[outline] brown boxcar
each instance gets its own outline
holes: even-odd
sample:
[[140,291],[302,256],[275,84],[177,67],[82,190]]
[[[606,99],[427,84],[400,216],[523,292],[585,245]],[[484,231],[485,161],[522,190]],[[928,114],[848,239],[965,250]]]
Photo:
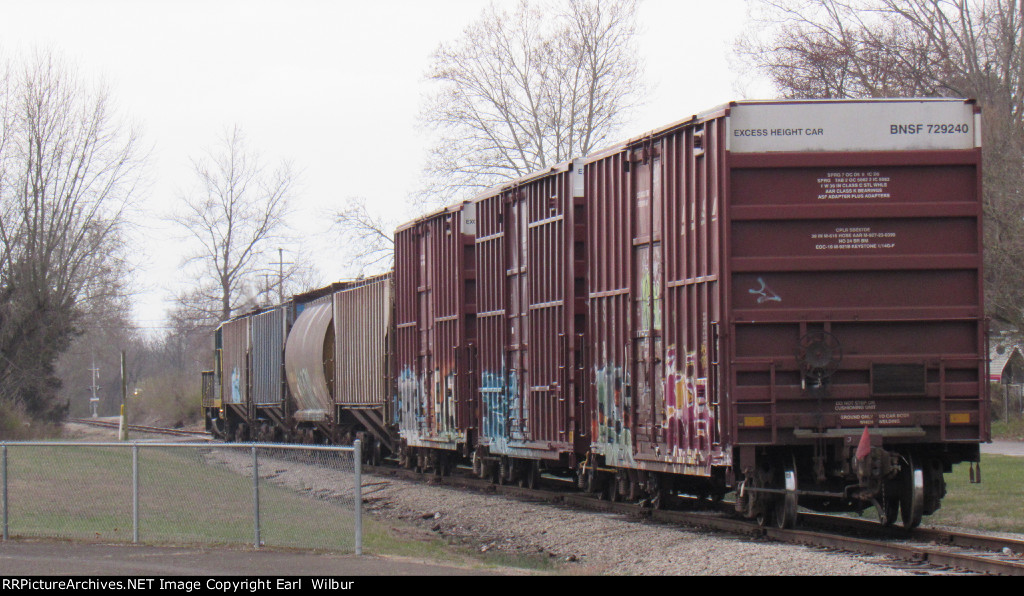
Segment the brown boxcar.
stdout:
[[587,355],[592,448],[582,474],[592,480],[609,467],[619,468],[612,491],[663,493],[667,485],[720,494],[737,486],[739,508],[749,515],[791,524],[798,504],[820,509],[855,509],[877,503],[890,523],[900,508],[908,526],[937,508],[944,491],[942,474],[958,461],[978,461],[978,443],[988,439],[982,282],[979,112],[972,104],[958,99],[800,102],[736,102],[625,143],[587,159],[589,313]]
[[476,362],[479,391],[479,437],[476,461],[500,464],[493,471],[505,482],[520,478],[537,481],[541,461],[560,467],[575,466],[576,424],[581,418],[576,409],[582,401],[582,372],[577,353],[581,346],[585,319],[584,214],[582,162],[578,170],[567,162],[544,173],[509,184],[475,199],[477,224],[476,248],[477,336]]
[[476,405],[471,354],[475,337],[475,281],[474,242],[476,225],[474,203],[463,203],[421,218],[397,229],[395,241],[395,312],[397,343],[395,412],[399,426],[400,439],[406,448],[401,453],[406,464],[426,465],[426,456],[445,455],[441,450],[466,452],[475,440]]

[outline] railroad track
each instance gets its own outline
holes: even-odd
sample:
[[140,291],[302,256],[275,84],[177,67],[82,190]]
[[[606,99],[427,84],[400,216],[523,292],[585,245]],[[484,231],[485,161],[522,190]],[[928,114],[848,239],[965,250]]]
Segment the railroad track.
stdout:
[[[585,509],[618,513],[636,518],[730,533],[756,539],[770,540],[819,548],[886,557],[893,562],[888,566],[920,574],[941,575],[969,572],[992,575],[1024,576],[1024,540],[1005,538],[932,528],[917,528],[909,532],[901,528],[885,527],[872,521],[827,515],[801,513],[801,527],[794,529],[782,529],[760,526],[753,522],[737,518],[727,511],[732,504],[724,503],[716,509],[699,511],[673,510],[656,510],[633,503],[613,502],[588,494],[551,490],[547,488],[531,489],[515,485],[497,485],[465,473],[442,477],[431,474],[383,466],[363,468],[368,473],[395,476],[525,499],[546,501]],[[559,481],[545,477],[543,483],[553,485]]]
[[[141,432],[157,434],[188,437],[211,440],[213,439],[209,433],[201,431],[192,431],[181,429],[177,429],[137,425],[128,425],[129,432]],[[116,429],[120,427],[120,423],[105,420],[87,419],[68,419],[67,422],[82,424],[105,428],[111,428]]]

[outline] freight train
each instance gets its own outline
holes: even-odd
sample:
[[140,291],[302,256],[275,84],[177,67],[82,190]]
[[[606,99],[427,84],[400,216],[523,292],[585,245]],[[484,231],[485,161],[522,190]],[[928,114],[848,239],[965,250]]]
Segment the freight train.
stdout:
[[384,276],[328,287],[225,322],[216,333],[215,370],[204,374],[204,404],[209,430],[234,440],[345,441],[362,435],[374,460],[391,455],[407,466],[445,473],[458,462],[495,481],[535,485],[543,472],[572,478],[582,490],[662,506],[676,493],[719,497],[734,490],[737,512],[765,523],[793,526],[799,506],[819,511],[856,511],[875,505],[882,523],[913,527],[939,507],[952,465],[965,461],[980,481],[979,444],[989,440],[986,323],[983,304],[980,110],[970,100],[736,101],[505,185],[405,224],[396,231],[394,269]]

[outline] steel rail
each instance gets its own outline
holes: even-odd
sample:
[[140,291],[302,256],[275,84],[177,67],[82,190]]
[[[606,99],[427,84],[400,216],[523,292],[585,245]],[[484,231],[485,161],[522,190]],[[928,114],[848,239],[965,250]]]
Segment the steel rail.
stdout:
[[[176,429],[138,425],[128,425],[128,431],[145,432],[156,434],[163,434],[179,436],[192,436],[211,437],[210,433],[203,431],[192,431],[181,429]],[[83,424],[106,428],[119,428],[119,423],[110,421],[83,419],[69,419],[65,422]]]

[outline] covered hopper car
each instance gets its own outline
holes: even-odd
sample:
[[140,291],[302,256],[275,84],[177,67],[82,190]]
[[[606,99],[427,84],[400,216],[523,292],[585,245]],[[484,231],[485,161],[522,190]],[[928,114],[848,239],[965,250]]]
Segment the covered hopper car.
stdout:
[[361,435],[371,454],[380,456],[394,449],[393,434],[388,428],[389,410],[393,390],[389,359],[392,352],[392,284],[390,273],[358,281],[338,283],[296,296],[284,304],[243,314],[221,324],[214,334],[214,370],[204,373],[203,401],[207,430],[221,438],[240,441],[253,440],[276,442],[348,442]]
[[[282,428],[287,438],[339,440],[363,431],[404,464],[444,473],[460,460],[496,482],[536,483],[543,472],[573,477],[582,490],[663,505],[675,494],[723,495],[735,490],[737,511],[765,523],[792,526],[799,506],[822,511],[850,511],[875,505],[884,524],[901,518],[909,528],[937,509],[945,492],[944,476],[956,462],[979,462],[979,444],[988,440],[986,325],[983,306],[980,112],[971,101],[909,100],[734,102],[510,183],[402,226],[397,230],[393,292],[375,297],[386,319],[337,298],[367,286],[340,285],[311,300],[298,296],[284,309],[285,378],[273,399],[281,414],[240,389],[262,383],[254,344],[257,313],[227,321],[218,332],[217,368],[203,380],[220,401],[207,409],[212,426],[243,439],[238,428]],[[366,363],[342,357],[344,351],[370,359],[378,385],[364,390]],[[333,311],[314,304],[331,296]]]

